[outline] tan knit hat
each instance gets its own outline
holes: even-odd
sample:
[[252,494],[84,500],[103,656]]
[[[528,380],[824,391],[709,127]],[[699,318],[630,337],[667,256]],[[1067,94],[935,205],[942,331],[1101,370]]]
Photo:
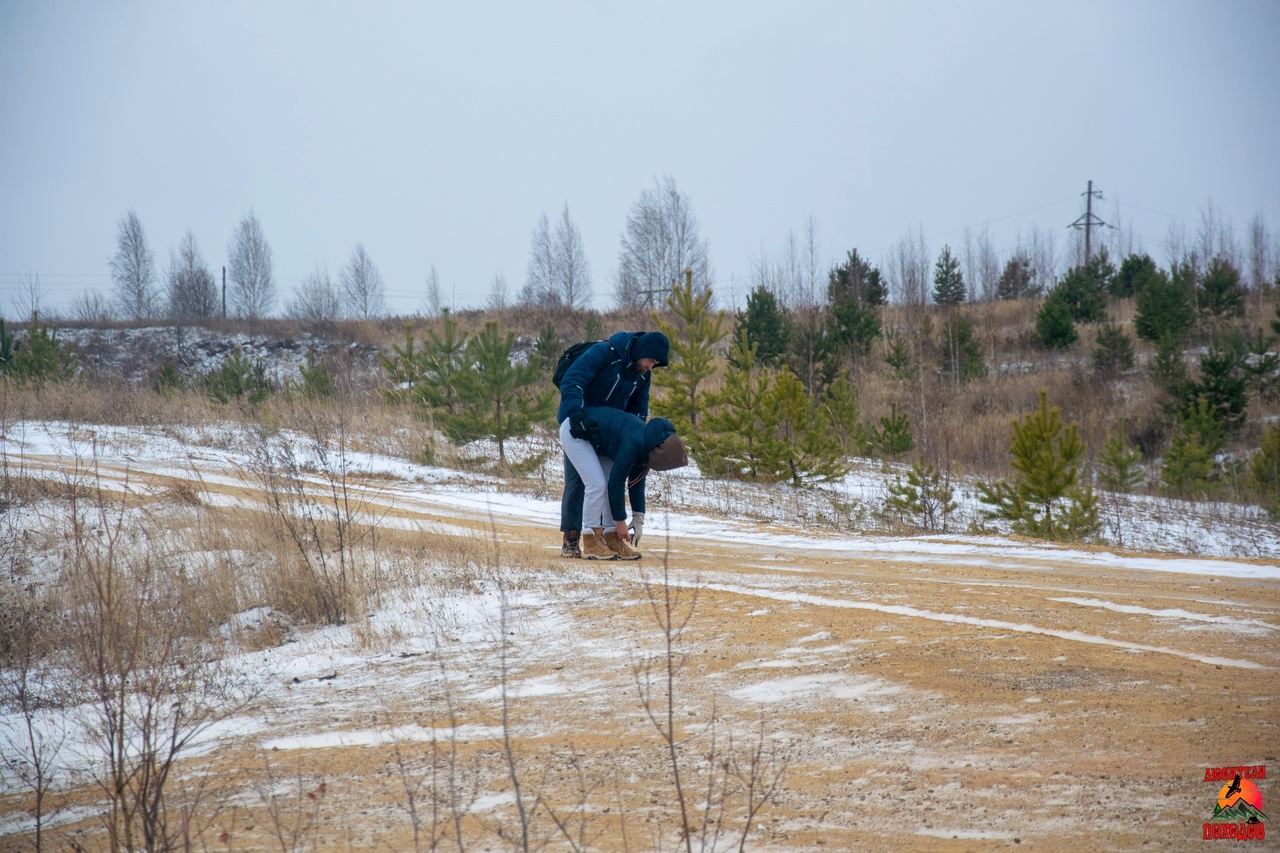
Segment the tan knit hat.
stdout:
[[648,459],[648,466],[652,469],[662,471],[671,470],[689,465],[688,455],[679,435],[671,435],[661,444],[651,450]]

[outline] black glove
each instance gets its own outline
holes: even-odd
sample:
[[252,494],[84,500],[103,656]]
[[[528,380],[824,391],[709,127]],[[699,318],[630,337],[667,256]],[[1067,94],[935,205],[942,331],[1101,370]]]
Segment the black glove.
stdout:
[[585,418],[585,412],[580,409],[570,414],[569,418],[570,424],[570,435],[575,438],[583,440],[589,440],[589,433]]

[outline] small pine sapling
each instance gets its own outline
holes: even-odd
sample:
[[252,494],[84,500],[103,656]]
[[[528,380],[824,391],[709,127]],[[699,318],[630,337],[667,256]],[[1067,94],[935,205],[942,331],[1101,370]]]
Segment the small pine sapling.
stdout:
[[671,418],[680,434],[689,434],[697,423],[703,407],[700,387],[716,370],[714,346],[727,335],[723,312],[711,312],[712,290],[708,288],[700,294],[695,293],[692,278],[692,270],[686,270],[684,285],[676,287],[666,301],[668,309],[677,317],[678,323],[670,323],[653,316],[659,330],[669,338],[671,352],[670,367],[655,372],[653,384],[667,393],[652,401],[653,413]]
[[1095,373],[1103,379],[1115,379],[1122,373],[1133,368],[1135,360],[1133,345],[1128,335],[1117,324],[1109,322],[1102,325],[1095,339],[1095,348],[1093,352],[1093,361]]
[[1248,484],[1254,496],[1274,520],[1280,518],[1280,429],[1270,426],[1265,429],[1260,445],[1249,457]]
[[895,459],[913,449],[915,445],[910,429],[907,416],[897,412],[896,403],[891,405],[890,415],[880,417],[879,426],[873,426],[871,430],[871,446],[884,459]]
[[870,441],[866,428],[862,423],[857,388],[847,376],[842,376],[827,389],[822,404],[826,411],[828,420],[838,435],[845,455],[850,457],[867,455]]
[[901,521],[930,532],[947,530],[950,517],[957,508],[949,475],[945,475],[921,455],[905,475],[905,481],[900,474],[888,485],[889,497],[886,501],[887,509]]
[[1212,406],[1206,397],[1200,396],[1192,408],[1181,416],[1161,468],[1161,475],[1167,492],[1178,497],[1187,498],[1208,497],[1216,490],[1219,481],[1215,458],[1225,445],[1226,440],[1223,428],[1216,418]]
[[1058,407],[1048,407],[1046,390],[1041,389],[1037,410],[1014,422],[1010,451],[1015,475],[1012,479],[990,483],[979,483],[980,500],[993,507],[987,517],[1010,521],[1015,532],[1052,540],[1082,540],[1096,533],[1100,525],[1097,513],[1097,499],[1090,485],[1081,482],[1080,471],[1086,449],[1078,434],[1078,425],[1063,425]]

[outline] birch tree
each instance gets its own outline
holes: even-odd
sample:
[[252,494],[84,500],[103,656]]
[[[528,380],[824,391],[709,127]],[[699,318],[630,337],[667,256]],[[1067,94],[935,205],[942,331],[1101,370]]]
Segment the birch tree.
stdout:
[[372,319],[385,315],[385,286],[381,275],[362,243],[358,243],[352,253],[351,257],[340,273],[341,292],[348,316],[359,319]]
[[238,316],[254,319],[266,316],[274,309],[276,300],[276,287],[272,272],[272,252],[266,241],[256,214],[252,210],[241,219],[234,232],[228,247],[228,269],[231,287],[229,296],[233,313]]
[[181,240],[177,249],[171,252],[170,261],[166,274],[169,315],[176,320],[184,320],[213,317],[220,312],[220,302],[216,282],[201,253],[192,232],[188,231]]
[[122,317],[134,320],[143,320],[154,316],[158,307],[157,277],[154,257],[149,246],[145,231],[136,213],[132,209],[118,222],[117,249],[109,262],[114,286],[114,300]]
[[615,276],[615,300],[619,307],[657,307],[681,284],[686,269],[693,270],[693,290],[700,295],[710,290],[711,278],[707,241],[701,237],[699,223],[688,197],[678,189],[673,178],[669,175],[651,189],[644,190],[631,208],[621,239],[618,267]]

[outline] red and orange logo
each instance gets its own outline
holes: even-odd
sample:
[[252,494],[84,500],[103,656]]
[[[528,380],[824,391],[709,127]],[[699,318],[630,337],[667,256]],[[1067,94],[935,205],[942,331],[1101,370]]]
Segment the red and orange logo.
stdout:
[[1265,825],[1267,818],[1263,810],[1263,794],[1254,780],[1267,778],[1265,765],[1211,768],[1206,770],[1205,781],[1224,782],[1219,789],[1216,806],[1212,817],[1203,827],[1203,839],[1261,840],[1265,839]]

